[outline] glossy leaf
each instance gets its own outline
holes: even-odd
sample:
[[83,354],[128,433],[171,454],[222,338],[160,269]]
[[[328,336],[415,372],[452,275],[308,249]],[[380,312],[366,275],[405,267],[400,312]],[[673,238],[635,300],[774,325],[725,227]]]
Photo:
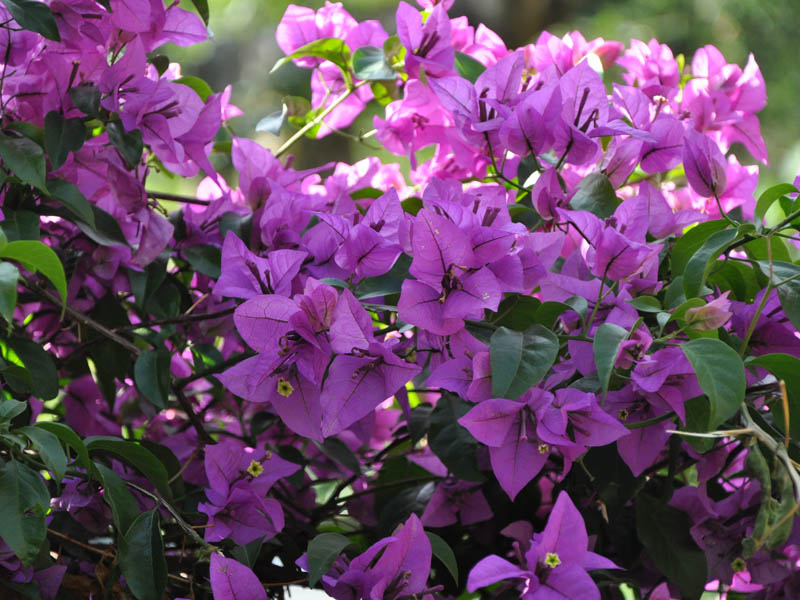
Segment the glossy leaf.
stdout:
[[119,538],[119,564],[127,585],[138,600],[160,600],[166,586],[167,578],[167,568],[162,537],[159,528],[159,515],[155,509],[138,515],[124,535]]
[[490,357],[492,369],[492,397],[516,399],[541,380],[554,363],[559,351],[559,342],[557,336],[551,331],[540,325],[534,325],[522,333],[502,327],[498,328],[490,338]]
[[70,98],[77,108],[90,117],[97,117],[100,110],[100,106],[101,94],[99,88],[93,84],[85,83],[69,89],[69,94]]
[[83,221],[91,228],[96,228],[95,215],[93,206],[85,197],[75,185],[67,181],[59,179],[53,179],[48,182],[48,189],[51,197],[57,201],[70,211],[74,216]]
[[99,476],[100,483],[103,487],[103,499],[111,509],[114,526],[120,535],[128,530],[139,514],[139,509],[135,499],[122,479],[111,469],[100,463],[93,463],[95,469]]
[[478,78],[486,69],[483,64],[472,57],[460,51],[455,51],[455,67],[457,74],[472,83],[476,82]]
[[395,80],[397,73],[392,68],[387,59],[383,49],[372,46],[362,46],[353,53],[352,60],[352,65],[355,78],[361,80],[379,81],[382,80]]
[[610,323],[604,323],[599,327],[595,333],[593,344],[593,351],[597,372],[604,398],[608,390],[611,375],[615,364],[619,354],[622,342],[626,340],[628,336],[628,332],[620,326]]
[[203,102],[206,102],[213,93],[213,91],[206,81],[196,76],[184,76],[174,80],[174,83],[182,84],[190,88],[198,94]]
[[711,234],[703,244],[688,261],[683,275],[683,288],[687,298],[691,298],[701,294],[707,277],[715,265],[720,254],[735,240],[740,236],[737,230],[727,229]]
[[17,291],[19,275],[19,270],[13,264],[3,261],[0,264],[0,314],[10,325],[13,320],[13,313],[17,303]]
[[66,456],[61,446],[59,439],[53,434],[45,430],[35,426],[26,426],[16,430],[30,439],[34,447],[38,452],[42,460],[51,472],[56,482],[61,482],[64,478],[67,467],[67,463]]
[[458,573],[458,564],[454,552],[448,543],[439,536],[426,530],[426,534],[430,542],[433,555],[442,562],[452,577],[454,581],[457,585],[459,580]]
[[620,202],[607,176],[601,173],[591,173],[581,181],[575,194],[570,201],[570,207],[575,210],[584,210],[590,212],[603,219],[612,216]]
[[682,236],[677,239],[671,253],[671,269],[673,277],[682,276],[690,260],[711,235],[722,230],[727,228],[728,224],[725,220],[717,220],[701,223],[693,227]]
[[120,458],[138,470],[154,484],[161,494],[168,498],[171,497],[171,493],[166,470],[162,464],[149,450],[134,442],[106,436],[94,436],[86,438],[85,442],[87,449],[90,453],[101,451],[108,452]]
[[18,337],[13,337],[8,340],[9,347],[14,351],[30,374],[34,384],[33,393],[43,400],[50,400],[56,397],[59,391],[58,373],[54,363],[49,353],[43,349],[41,345],[31,340]]
[[42,147],[26,137],[10,137],[0,132],[0,155],[6,168],[13,172],[23,183],[33,186],[46,193],[47,189],[45,180],[46,168],[44,153]]
[[336,559],[351,542],[348,538],[340,534],[334,533],[322,533],[313,538],[308,544],[307,555],[309,574],[309,586],[315,586],[320,579],[331,567]]
[[786,183],[780,183],[767,188],[759,197],[754,212],[755,222],[759,222],[763,219],[774,202],[786,194],[797,193],[798,191],[794,185]]
[[119,121],[111,121],[106,128],[109,139],[125,162],[129,170],[133,169],[138,165],[141,160],[144,147],[142,139],[142,133],[137,129],[127,132]]
[[[773,353],[757,356],[746,361],[746,367],[761,367],[768,370],[779,380],[783,380],[786,384],[789,410],[789,434],[792,439],[800,439],[800,359],[785,353]],[[776,402],[771,406],[779,414],[774,417],[774,424],[785,433],[785,419],[782,402]]]
[[35,427],[48,432],[56,436],[65,444],[73,449],[77,456],[78,461],[81,466],[89,471],[93,471],[93,464],[90,460],[89,455],[84,443],[74,430],[62,423],[42,421],[36,424]]
[[45,116],[44,147],[50,160],[51,166],[54,171],[64,164],[70,153],[76,151],[81,148],[86,138],[86,129],[81,118],[65,119],[63,115],[57,111],[51,111]]
[[162,410],[167,408],[170,382],[170,373],[171,353],[165,348],[161,347],[156,350],[147,350],[140,353],[134,365],[134,380],[137,388],[154,406]]
[[40,271],[56,288],[62,300],[62,316],[66,307],[67,291],[66,275],[62,264],[56,253],[49,247],[38,241],[19,240],[10,242],[4,247],[0,249],[0,257],[15,260],[19,262],[33,273]]
[[52,12],[49,7],[45,4],[31,0],[2,0],[6,7],[17,22],[23,28],[38,33],[50,40],[58,42],[61,40],[56,22]]
[[221,250],[216,246],[205,244],[198,244],[184,249],[183,254],[186,259],[195,270],[216,280],[220,277],[221,271]]
[[49,508],[50,496],[42,478],[36,471],[17,461],[13,460],[0,465],[0,531],[0,537],[17,557],[26,565],[32,564],[45,540],[46,536],[45,514]]
[[321,38],[304,45],[293,52],[277,61],[270,71],[272,73],[288,62],[296,58],[311,57],[319,58],[330,61],[340,68],[343,72],[347,72],[349,68],[351,57],[351,52],[344,40],[337,38]]
[[729,346],[720,340],[707,338],[700,338],[684,343],[680,347],[694,368],[700,387],[709,399],[709,426],[714,428],[735,414],[744,400],[746,386],[744,364],[738,354]]

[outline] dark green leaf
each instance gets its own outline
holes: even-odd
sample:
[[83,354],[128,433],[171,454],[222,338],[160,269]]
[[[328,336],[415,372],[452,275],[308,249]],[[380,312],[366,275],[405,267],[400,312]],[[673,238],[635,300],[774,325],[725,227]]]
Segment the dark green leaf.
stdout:
[[706,558],[704,552],[698,548],[689,531],[691,522],[685,513],[661,502],[646,494],[640,494],[636,500],[636,528],[639,539],[647,550],[655,565],[668,580],[676,584],[685,598],[699,598],[703,593],[707,576]]
[[710,400],[709,427],[714,428],[735,414],[744,401],[746,384],[744,366],[741,358],[732,348],[720,340],[707,338],[701,338],[688,341],[680,346],[692,365],[697,376],[700,387]]
[[759,197],[754,213],[755,220],[760,223],[773,203],[781,197],[787,194],[799,192],[794,185],[786,183],[780,183],[765,190]]
[[682,276],[689,261],[710,236],[719,231],[726,229],[728,225],[727,221],[721,220],[715,220],[698,224],[677,240],[671,253],[671,269],[673,277]]
[[134,467],[150,480],[164,497],[170,498],[171,494],[166,470],[160,461],[148,450],[139,444],[129,441],[107,436],[92,436],[85,439],[86,447],[90,453],[101,451],[112,453]]
[[247,243],[249,242],[252,229],[252,213],[243,216],[233,212],[227,212],[222,215],[219,223],[220,235],[224,238],[228,231],[232,231],[239,238]]
[[348,73],[351,56],[350,50],[344,40],[337,38],[322,38],[313,41],[299,48],[289,55],[280,59],[271,69],[270,73],[275,71],[288,62],[296,58],[309,57],[321,58],[330,61],[340,68],[344,73]]
[[75,224],[91,239],[97,243],[104,246],[128,246],[127,241],[119,225],[119,222],[108,213],[95,205],[91,205],[94,222],[94,227],[80,220]]
[[25,338],[13,337],[8,340],[9,346],[19,358],[31,375],[34,385],[34,394],[43,400],[50,400],[56,397],[59,391],[58,372],[49,353],[44,350],[40,344]]
[[138,600],[161,600],[167,582],[167,567],[164,551],[164,546],[159,527],[159,515],[155,509],[138,515],[126,533],[119,540],[119,564],[127,585]]
[[48,182],[50,196],[56,200],[65,207],[79,219],[83,221],[91,228],[95,228],[95,213],[91,204],[74,184],[60,179],[53,179]]
[[156,350],[146,350],[141,352],[136,360],[134,367],[134,379],[137,389],[156,407],[162,410],[167,408],[170,383],[170,370],[171,354],[165,347],[161,347]]
[[200,244],[183,249],[183,255],[193,268],[195,270],[216,280],[220,277],[221,271],[221,252],[219,248],[212,245]]
[[83,442],[76,432],[66,425],[61,423],[44,421],[36,424],[35,426],[48,432],[56,436],[64,443],[73,449],[77,455],[79,464],[89,471],[93,471],[93,465],[90,461],[88,451]]
[[20,395],[26,394],[31,394],[34,388],[33,378],[27,369],[14,364],[10,364],[0,368],[0,374],[5,380],[9,387],[15,392]]
[[455,583],[458,584],[458,566],[454,552],[444,539],[434,533],[426,531],[426,534],[430,542],[433,555],[441,561],[451,575]]
[[[497,316],[493,315],[489,319],[492,325],[505,327],[517,331],[524,331],[534,323],[541,323],[537,318],[537,310],[543,305],[539,299],[521,294],[509,294],[500,304],[496,312]],[[545,326],[553,325],[545,323]]]
[[470,81],[471,83],[475,83],[478,77],[485,71],[486,67],[480,62],[468,55],[459,51],[455,51],[455,69],[459,76]]
[[29,240],[40,240],[39,215],[33,212],[26,210],[6,210],[4,206],[3,211],[6,219],[0,224],[5,235],[8,241]]
[[469,481],[483,481],[484,477],[477,469],[477,454],[478,442],[467,430],[458,423],[458,419],[465,415],[473,406],[453,394],[446,393],[439,399],[430,417],[430,424],[428,434],[428,440],[430,448],[456,478]]
[[7,399],[0,402],[0,423],[7,423],[14,419],[17,416],[23,413],[27,407],[27,403],[11,399]]
[[534,325],[522,333],[502,327],[498,328],[490,338],[490,351],[492,390],[492,397],[514,399],[522,395],[543,378],[555,361],[559,350],[559,339],[553,332],[540,325]]
[[55,481],[60,483],[64,478],[66,472],[67,464],[66,456],[57,437],[53,434],[41,428],[34,426],[26,426],[15,430],[29,438],[45,464],[51,472]]
[[712,233],[689,260],[686,266],[683,276],[683,288],[687,299],[701,295],[707,277],[717,262],[718,258],[729,245],[739,237],[739,232],[732,228]]
[[594,337],[593,348],[594,358],[604,400],[608,389],[611,375],[619,354],[622,343],[628,338],[628,332],[624,329],[616,324],[608,323],[604,323],[597,330]]
[[2,0],[13,17],[22,28],[38,33],[50,40],[58,42],[61,40],[56,22],[52,12],[46,4],[30,0]]
[[404,212],[414,216],[418,213],[421,209],[423,205],[422,199],[417,197],[410,197],[400,203]]
[[23,121],[17,121],[9,124],[6,128],[11,130],[16,131],[35,142],[38,145],[44,147],[44,132],[42,128],[30,123]]
[[307,555],[309,571],[309,586],[314,587],[320,579],[331,567],[336,559],[351,543],[349,539],[341,534],[333,533],[321,533],[308,542]]
[[663,311],[660,301],[656,298],[652,296],[639,296],[628,301],[628,303],[641,312],[650,312],[657,313]]
[[0,537],[24,565],[30,565],[35,560],[46,538],[46,528],[45,515],[50,503],[50,496],[40,474],[21,463],[13,460],[0,465]]
[[352,65],[355,78],[361,80],[395,80],[397,73],[392,68],[387,59],[383,49],[372,46],[364,46],[359,48],[353,53],[352,60]]
[[3,160],[5,167],[11,171],[24,183],[33,186],[46,193],[47,189],[45,180],[46,172],[46,163],[42,147],[26,137],[10,137],[0,132],[0,156]]
[[252,569],[253,569],[259,556],[264,541],[264,537],[260,537],[255,540],[245,545],[241,545],[237,546],[232,550],[231,554],[233,558]]
[[[791,263],[776,261],[772,263],[773,285],[777,290],[778,296],[782,307],[787,317],[796,328],[800,330],[800,267]],[[765,274],[769,273],[769,264],[759,261],[758,266]],[[794,279],[789,279],[793,277],[797,277]]]
[[19,271],[13,264],[2,261],[0,264],[0,314],[10,325],[13,320],[13,313],[17,303],[17,290],[19,275]]
[[[759,237],[743,245],[748,257],[767,262],[771,257],[773,261],[778,261],[791,262],[791,255],[785,240],[779,237]],[[769,239],[769,249],[767,244]]]
[[129,529],[139,513],[139,508],[133,496],[122,479],[112,470],[100,463],[93,463],[95,469],[99,475],[99,479],[104,491],[103,498],[112,511],[112,518],[117,532],[121,535]]
[[121,156],[130,170],[135,169],[141,160],[144,147],[143,144],[141,131],[136,129],[126,132],[121,122],[113,121],[108,123],[106,128],[109,139]]
[[58,255],[49,247],[38,241],[19,240],[10,242],[4,247],[0,249],[0,257],[15,260],[19,262],[33,273],[39,271],[53,283],[62,299],[62,315],[66,306],[67,288],[66,275]]
[[194,90],[205,103],[214,92],[206,81],[196,76],[184,76],[174,80],[174,83],[182,84]]
[[[790,426],[789,435],[792,439],[800,439],[800,359],[790,355],[781,353],[766,354],[750,359],[746,363],[747,367],[761,367],[767,369],[779,380],[783,380],[786,385],[790,417],[789,422]],[[785,432],[785,415],[783,415],[783,406],[781,402],[776,402],[773,406],[781,416],[775,416],[774,423],[780,430]]]
[[76,107],[89,117],[97,117],[100,110],[101,93],[97,86],[93,84],[85,83],[69,89],[69,96]]
[[45,116],[44,147],[50,159],[52,170],[57,169],[64,164],[70,153],[76,151],[81,148],[86,138],[86,129],[81,118],[65,119],[63,115],[57,111],[51,111]]
[[404,280],[408,278],[408,271],[411,261],[407,256],[403,254],[397,260],[391,270],[387,273],[381,276],[365,278],[361,280],[355,292],[355,296],[361,300],[371,298],[379,297],[399,293]]
[[192,3],[195,7],[198,13],[202,19],[206,26],[208,26],[210,13],[209,12],[208,0],[192,0]]
[[315,446],[326,456],[335,462],[343,466],[354,474],[361,474],[361,466],[358,459],[346,444],[337,438],[329,437],[322,443],[314,441]]
[[613,186],[604,174],[596,172],[588,175],[579,183],[578,189],[570,201],[570,207],[576,210],[584,210],[590,212],[603,219],[612,216],[621,200],[617,197]]

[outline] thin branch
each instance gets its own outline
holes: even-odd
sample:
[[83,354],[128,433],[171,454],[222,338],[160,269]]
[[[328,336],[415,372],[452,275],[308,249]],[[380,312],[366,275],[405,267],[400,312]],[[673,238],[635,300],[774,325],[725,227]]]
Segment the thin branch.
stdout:
[[[113,341],[135,355],[140,354],[140,348],[130,341],[114,332],[88,316],[66,305],[65,310],[66,314],[75,321],[93,330],[112,341]],[[38,285],[19,278],[22,286],[56,307],[61,307],[62,303],[60,299]]]
[[178,195],[164,192],[146,191],[147,195],[150,199],[171,201],[189,204],[207,206],[211,204],[211,201],[207,200],[203,200],[193,197]]
[[183,392],[182,387],[176,383],[172,387],[173,392],[196,432],[198,436],[198,441],[204,444],[208,444],[212,445],[216,443],[206,430],[203,423],[193,409],[191,403]]
[[176,317],[146,321],[134,324],[114,328],[112,331],[117,332],[121,332],[164,325],[188,323],[189,322],[197,322],[219,318],[232,314],[235,310],[235,307],[210,313],[200,314],[186,314]]

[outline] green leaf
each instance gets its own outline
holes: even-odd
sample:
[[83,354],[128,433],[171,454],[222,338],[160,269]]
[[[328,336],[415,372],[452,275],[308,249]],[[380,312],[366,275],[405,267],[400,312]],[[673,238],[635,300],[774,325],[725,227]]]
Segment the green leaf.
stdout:
[[343,466],[353,473],[357,474],[361,474],[361,465],[358,459],[346,444],[337,438],[329,437],[322,443],[315,441],[313,443],[323,454],[335,462]]
[[66,425],[61,423],[44,421],[36,424],[35,427],[48,432],[56,436],[64,443],[73,449],[77,455],[78,461],[86,470],[90,472],[94,471],[94,466],[89,457],[88,451],[83,442],[76,432]]
[[13,313],[17,303],[17,290],[19,275],[19,271],[13,264],[3,261],[0,264],[0,314],[10,325],[13,321]]
[[107,212],[92,204],[91,209],[93,214],[94,226],[82,221],[77,221],[76,224],[84,234],[97,243],[104,246],[128,246],[127,241],[119,225],[119,222],[115,219]]
[[165,347],[161,347],[156,350],[145,350],[140,353],[134,365],[134,379],[137,389],[157,408],[163,410],[167,408],[170,383],[170,370],[171,354]]
[[447,542],[439,536],[434,533],[426,531],[426,534],[430,542],[433,555],[441,561],[451,575],[455,583],[458,584],[458,566],[454,552]]
[[351,52],[344,40],[337,38],[322,38],[313,41],[299,48],[292,53],[278,60],[272,68],[270,73],[275,71],[285,64],[296,58],[311,57],[321,58],[329,61],[333,63],[341,69],[343,73],[349,73],[349,67],[351,59]]
[[733,229],[718,231],[710,235],[703,244],[688,261],[683,275],[683,288],[687,299],[701,295],[706,280],[713,267],[717,264],[718,258],[731,243],[739,237],[739,232]]
[[201,18],[207,27],[209,23],[210,12],[209,11],[208,0],[191,0]]
[[579,184],[578,189],[570,201],[570,207],[575,210],[584,210],[592,213],[602,219],[612,216],[621,201],[616,195],[614,188],[607,176],[598,172],[587,175]]
[[67,288],[66,275],[62,264],[56,253],[49,247],[38,241],[19,240],[10,242],[4,247],[0,249],[0,257],[15,260],[19,262],[33,273],[39,271],[50,280],[57,290],[62,299],[62,317],[66,308]]
[[282,127],[288,114],[286,104],[283,104],[281,110],[273,112],[258,121],[254,129],[259,132],[264,131],[269,133],[275,136],[279,136]]
[[48,182],[50,196],[56,200],[66,208],[79,219],[83,220],[90,228],[95,228],[95,213],[91,204],[74,184],[61,179],[53,179]]
[[13,460],[0,465],[0,524],[0,537],[25,566],[31,565],[36,558],[46,538],[46,527],[45,516],[50,504],[50,495],[40,474],[25,465]]
[[498,328],[490,338],[490,359],[492,370],[492,397],[516,399],[527,391],[544,377],[554,363],[559,351],[559,339],[553,332],[540,325],[534,325],[522,333],[502,327]]
[[[800,359],[784,353],[771,353],[746,360],[746,367],[761,367],[767,369],[779,380],[783,380],[786,384],[790,418],[789,436],[793,439],[800,439]],[[774,424],[785,433],[785,419],[782,402],[775,402],[772,407],[777,410],[780,416],[775,415]]]
[[477,469],[477,459],[478,441],[457,421],[471,409],[472,405],[453,394],[445,393],[438,401],[429,418],[428,442],[432,451],[445,465],[452,474],[458,479],[470,481],[484,481],[484,477]]
[[746,384],[744,365],[739,355],[729,346],[720,340],[707,338],[700,338],[684,343],[680,347],[690,362],[698,378],[699,385],[709,399],[709,427],[714,428],[735,414],[744,401]]
[[14,419],[17,416],[23,413],[27,407],[27,403],[11,399],[6,399],[0,403],[0,423],[7,423]]
[[109,139],[120,154],[129,170],[134,170],[141,160],[144,147],[141,132],[137,129],[126,132],[121,122],[115,121],[107,123],[106,129]]
[[[40,238],[39,215],[31,211],[25,210],[4,210],[5,219],[2,223],[2,230],[6,238],[6,242],[22,240],[34,240],[38,241]],[[4,243],[1,247],[5,247]]]
[[655,313],[662,312],[661,302],[655,296],[640,296],[627,301],[629,304],[641,312],[648,312]]
[[597,330],[594,337],[593,346],[594,359],[597,367],[597,372],[603,394],[604,400],[608,389],[611,375],[615,364],[619,354],[622,343],[627,339],[628,333],[625,329],[617,325],[610,323],[604,323]]
[[141,514],[134,520],[129,529],[119,540],[119,564],[127,585],[138,600],[161,600],[167,581],[167,567],[164,551],[164,546],[159,527],[159,517],[156,509]]
[[61,40],[56,22],[52,12],[46,4],[29,0],[2,0],[13,17],[22,28],[38,33],[50,40],[58,42]]
[[100,108],[101,94],[99,89],[95,84],[84,83],[70,89],[68,93],[72,101],[78,109],[88,116],[93,118],[99,115]]
[[767,212],[773,203],[784,195],[799,192],[794,185],[786,183],[780,183],[767,189],[759,196],[754,213],[755,222],[759,223],[763,220]]
[[313,587],[318,583],[320,579],[331,567],[336,559],[351,543],[349,539],[341,534],[333,533],[323,533],[318,535],[309,541],[307,549],[307,557],[309,569],[309,586]]
[[45,464],[51,472],[56,482],[60,483],[64,478],[66,473],[67,463],[66,456],[57,436],[45,430],[35,426],[26,426],[15,430],[29,438]]
[[26,137],[10,137],[0,132],[0,156],[3,160],[5,167],[11,171],[24,183],[33,186],[46,193],[47,189],[45,180],[46,174],[46,163],[42,147]]
[[475,83],[477,79],[486,69],[484,65],[472,57],[462,52],[456,51],[455,54],[455,69],[459,76],[470,81],[471,83]]
[[[777,261],[772,262],[773,286],[776,287],[781,305],[787,317],[796,328],[800,330],[800,267],[791,263]],[[763,273],[769,274],[769,264],[762,261],[757,263]],[[793,277],[798,278],[789,280]]]
[[31,394],[34,388],[34,382],[28,370],[15,364],[11,364],[0,368],[0,373],[8,385],[13,391],[20,395],[26,395]]
[[111,509],[113,522],[117,532],[121,535],[129,529],[139,513],[139,509],[135,499],[122,479],[111,469],[100,463],[93,463],[95,469],[99,475],[99,479],[104,491],[103,498]]
[[682,276],[690,259],[712,234],[725,229],[728,225],[727,221],[721,220],[703,222],[695,226],[682,236],[678,238],[671,253],[671,268],[673,277]]
[[364,46],[359,48],[353,53],[352,60],[352,65],[355,78],[361,80],[379,81],[382,80],[393,80],[398,76],[389,63],[383,49],[372,46]]
[[647,550],[655,565],[668,580],[680,587],[682,598],[699,598],[702,594],[707,578],[706,558],[704,552],[698,548],[689,532],[691,523],[688,517],[684,512],[665,504],[646,494],[639,494],[635,502],[636,514],[636,528],[639,539]]
[[196,76],[183,76],[173,81],[173,82],[187,86],[196,92],[205,103],[214,92],[206,81]]
[[7,129],[19,132],[24,136],[30,139],[40,146],[44,147],[44,132],[42,128],[30,123],[23,121],[16,121],[7,125]]
[[183,255],[196,272],[197,271],[215,280],[219,278],[221,274],[221,252],[219,248],[213,245],[200,244],[193,246],[182,249]]
[[65,119],[63,115],[57,111],[51,111],[45,116],[44,147],[50,159],[52,170],[57,169],[64,164],[70,153],[79,150],[82,146],[86,138],[86,129],[81,118]]
[[29,339],[18,337],[11,337],[7,343],[24,365],[30,374],[34,384],[33,393],[43,400],[50,400],[56,397],[59,391],[58,373],[54,363],[48,352],[43,349],[41,345]]
[[171,498],[171,492],[168,481],[168,476],[166,470],[160,461],[148,450],[139,444],[129,441],[107,436],[94,436],[86,438],[85,442],[87,449],[90,453],[101,451],[108,452],[117,456],[135,468],[151,481],[164,497]]

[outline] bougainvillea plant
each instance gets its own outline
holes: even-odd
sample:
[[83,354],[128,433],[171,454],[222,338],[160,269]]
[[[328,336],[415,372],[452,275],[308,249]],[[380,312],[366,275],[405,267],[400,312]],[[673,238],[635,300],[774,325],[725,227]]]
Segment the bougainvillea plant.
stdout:
[[[705,590],[729,598],[793,598],[800,586],[800,245],[799,181],[769,188],[756,199],[758,167],[737,160],[768,161],[756,114],[766,105],[765,85],[753,55],[741,68],[707,45],[687,60],[655,40],[623,43],[541,33],[534,43],[512,50],[487,27],[447,16],[453,1],[399,2],[394,32],[375,21],[358,22],[337,2],[318,10],[290,5],[276,31],[284,59],[310,71],[311,98],[290,98],[258,127],[291,136],[274,152],[233,133],[226,123],[241,111],[161,53],[163,43],[190,45],[206,41],[207,2],[194,0],[195,12],[157,0],[3,0],[0,28],[0,145],[2,204],[0,259],[0,593],[4,598],[281,599],[289,585],[321,588],[337,600],[699,598]],[[295,171],[286,157],[296,140],[342,134],[382,149],[380,157]],[[147,186],[151,172],[202,178],[194,197],[157,194]],[[378,113],[369,132],[352,123],[370,104]],[[236,176],[222,177],[211,156],[228,157]]]

